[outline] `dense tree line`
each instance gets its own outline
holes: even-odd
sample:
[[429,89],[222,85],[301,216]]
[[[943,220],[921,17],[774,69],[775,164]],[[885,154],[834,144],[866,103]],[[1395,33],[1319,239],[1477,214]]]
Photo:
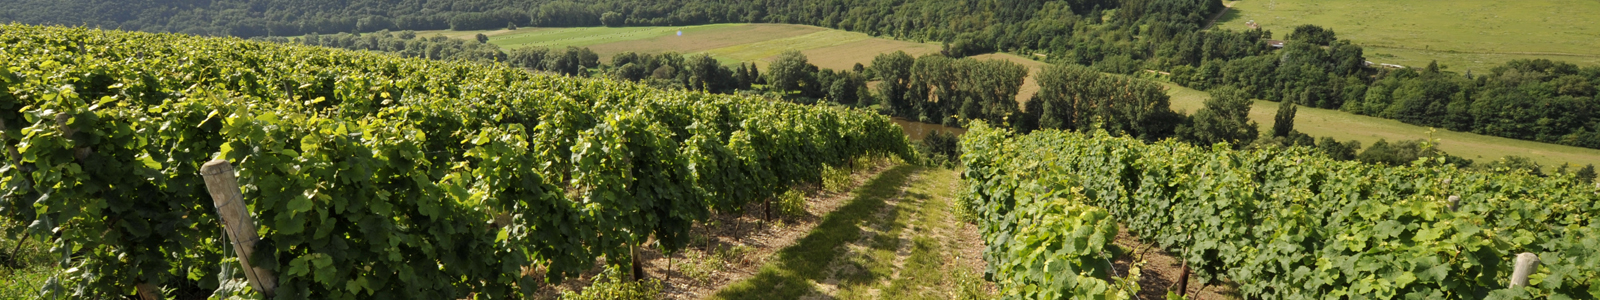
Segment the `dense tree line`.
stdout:
[[1355,113],[1394,119],[1409,123],[1488,135],[1600,149],[1600,92],[1600,67],[1580,68],[1573,64],[1540,59],[1513,61],[1476,77],[1462,76],[1441,72],[1436,64],[1420,70],[1404,69],[1382,74],[1371,84],[1361,101],[1345,104],[1345,110]]
[[1064,129],[1068,130],[1103,129],[1114,135],[1129,135],[1151,141],[1173,136],[1175,128],[1181,124],[1185,117],[1170,110],[1170,99],[1162,86],[1150,81],[1115,75],[1108,75],[1092,69],[1073,65],[1060,65],[1044,69],[1037,78],[1040,89],[1028,103],[1029,115],[1037,115],[1037,128]]
[[665,53],[657,55],[625,52],[614,55],[608,68],[608,74],[613,78],[643,83],[662,88],[701,90],[718,93],[731,93],[738,90],[749,90],[755,81],[742,63],[737,72],[728,68],[709,56],[703,54],[686,57],[676,53]]
[[364,50],[395,53],[401,56],[441,60],[461,60],[487,62],[505,61],[508,55],[499,47],[481,40],[476,41],[448,38],[443,36],[419,37],[413,31],[391,32],[384,30],[373,33],[343,33],[323,35],[314,33],[295,39],[280,37],[262,37],[256,39],[280,43],[298,43],[307,45],[356,50]]
[[940,54],[931,54],[914,59],[903,51],[878,55],[871,69],[880,81],[877,88],[880,96],[884,98],[882,109],[889,114],[908,119],[959,127],[967,120],[983,120],[993,124],[1009,124],[1023,119],[1016,97],[1029,69],[1019,64],[1002,60],[980,60],[969,58],[953,58]]

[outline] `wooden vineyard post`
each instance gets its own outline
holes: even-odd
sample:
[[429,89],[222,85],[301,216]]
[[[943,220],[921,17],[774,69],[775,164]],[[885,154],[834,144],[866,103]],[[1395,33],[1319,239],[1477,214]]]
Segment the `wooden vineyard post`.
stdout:
[[1517,255],[1510,285],[1511,288],[1522,287],[1528,287],[1529,277],[1537,268],[1540,263],[1538,257],[1534,254],[1526,252]]
[[641,263],[642,261],[639,257],[639,247],[635,244],[629,246],[630,248],[630,269],[632,280],[634,282],[642,280],[644,276]]
[[162,298],[157,288],[152,285],[148,283],[140,283],[135,285],[137,294],[141,300],[157,300]]
[[247,278],[255,289],[271,298],[276,287],[275,278],[271,271],[254,266],[250,259],[255,245],[260,239],[256,231],[255,221],[246,208],[245,203],[234,173],[234,168],[225,160],[218,159],[205,163],[200,170],[229,239],[232,243]]
[[1181,273],[1177,281],[1178,295],[1187,295],[1188,283],[1191,271],[1190,267],[1187,264],[1187,260],[1185,260],[1181,268]]

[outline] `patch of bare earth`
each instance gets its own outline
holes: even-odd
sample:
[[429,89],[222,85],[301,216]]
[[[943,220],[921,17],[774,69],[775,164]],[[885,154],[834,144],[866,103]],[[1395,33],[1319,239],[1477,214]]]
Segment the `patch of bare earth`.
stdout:
[[[850,192],[831,193],[811,186],[799,188],[806,193],[806,216],[784,218],[774,213],[769,221],[765,202],[752,203],[746,206],[743,214],[713,214],[712,221],[694,225],[692,231],[697,237],[689,247],[667,257],[658,248],[641,247],[639,251],[645,278],[661,280],[663,285],[661,299],[701,299],[713,294],[727,285],[754,275],[762,265],[780,249],[789,246],[820,223],[821,217],[839,208],[851,197]],[[580,291],[589,286],[606,266],[606,257],[600,257],[592,269],[555,285],[541,286],[530,299],[560,299],[561,292]],[[881,163],[851,175],[852,182],[846,191],[851,191],[894,165],[887,163]],[[717,255],[717,253],[736,253],[730,257],[716,259],[708,272],[700,276],[689,276],[682,267]],[[531,276],[542,274],[543,270],[524,269],[524,273]]]
[[[1152,244],[1142,242],[1124,229],[1120,229],[1115,243],[1129,249],[1133,249],[1131,255],[1120,258],[1113,262],[1114,268],[1118,274],[1127,274],[1131,263],[1142,260],[1146,263],[1141,268],[1141,277],[1138,283],[1142,290],[1137,294],[1140,299],[1165,299],[1168,291],[1177,289],[1183,268],[1182,260]],[[1190,299],[1234,299],[1231,288],[1224,284],[1215,284],[1208,286],[1201,284],[1200,278],[1191,274],[1185,295],[1189,295]]]
[[[987,263],[983,255],[986,245],[979,227],[975,224],[964,222],[958,222],[957,227],[948,236],[951,246],[955,248],[952,253],[956,254],[950,259],[950,263],[957,267],[968,268],[981,277],[987,268]],[[982,280],[983,290],[990,294],[998,293],[998,289],[994,281]]]

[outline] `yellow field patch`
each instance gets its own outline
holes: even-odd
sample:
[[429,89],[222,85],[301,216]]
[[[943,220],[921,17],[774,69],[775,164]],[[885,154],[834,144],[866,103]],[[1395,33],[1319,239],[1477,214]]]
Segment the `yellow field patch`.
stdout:
[[872,59],[881,54],[903,51],[913,56],[919,57],[928,54],[938,53],[941,49],[938,45],[877,38],[861,40],[829,47],[818,48],[802,51],[808,58],[809,62],[820,67],[839,70],[852,68],[857,62],[870,67]]
[[836,46],[873,38],[868,35],[861,33],[836,30],[825,30],[797,36],[769,40],[753,43],[737,45],[709,50],[705,52],[726,59],[742,61],[753,61],[763,65],[782,52],[789,50],[806,50]]

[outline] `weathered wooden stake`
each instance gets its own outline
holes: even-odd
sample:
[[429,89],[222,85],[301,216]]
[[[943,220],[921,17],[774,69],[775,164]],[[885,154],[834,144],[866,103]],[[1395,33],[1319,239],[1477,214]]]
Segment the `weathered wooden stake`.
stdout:
[[1512,288],[1528,286],[1529,276],[1536,271],[1539,263],[1539,258],[1534,254],[1526,252],[1517,255],[1514,269],[1510,286]]
[[272,272],[263,268],[255,267],[250,258],[253,253],[255,244],[260,240],[254,220],[246,208],[242,194],[234,174],[234,168],[225,160],[218,159],[208,162],[201,167],[201,172],[218,213],[221,217],[224,227],[248,279],[254,288],[269,297],[273,296],[276,285],[275,278]]
[[135,285],[137,293],[141,300],[154,300],[163,299],[157,288],[153,285],[149,283],[140,283]]
[[1460,197],[1457,195],[1452,195],[1448,197],[1449,204],[1449,208],[1452,212],[1457,211],[1458,211],[1459,207]]
[[1181,267],[1181,273],[1178,279],[1178,294],[1183,295],[1187,295],[1187,291],[1188,283],[1191,271],[1190,267],[1187,264],[1186,260]]
[[630,245],[630,269],[632,281],[637,281],[642,280],[644,276],[641,264],[642,261],[639,257],[639,249],[637,245]]

